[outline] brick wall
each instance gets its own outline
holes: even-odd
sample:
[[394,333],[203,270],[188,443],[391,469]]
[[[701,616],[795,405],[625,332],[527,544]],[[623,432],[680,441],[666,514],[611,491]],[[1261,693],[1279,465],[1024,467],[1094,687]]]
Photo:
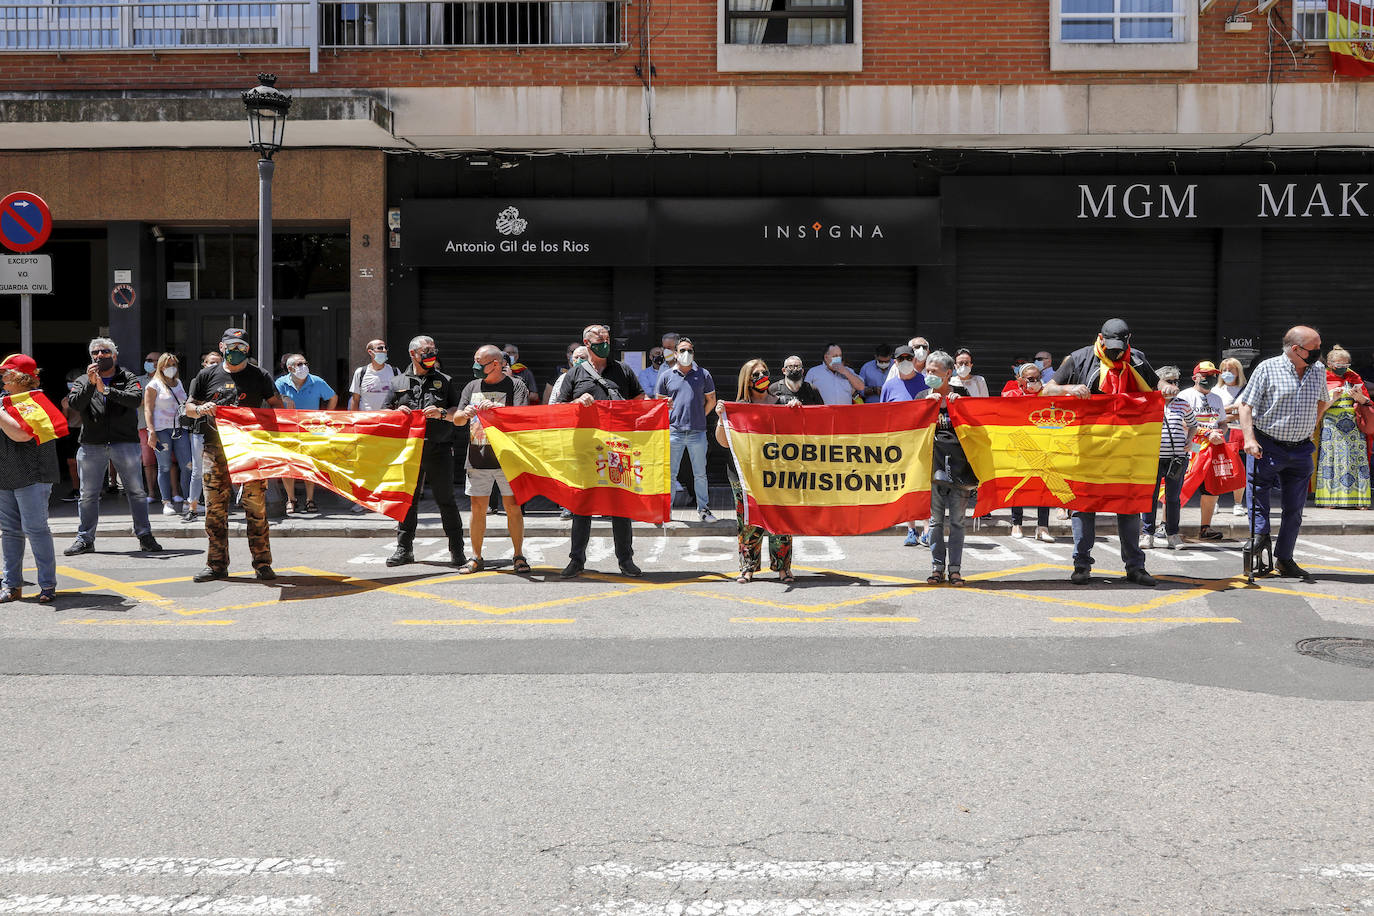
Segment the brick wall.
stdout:
[[[675,0],[654,6],[648,25],[659,86],[726,84],[909,84],[1180,83],[1316,82],[1334,79],[1325,47],[1291,51],[1258,15],[1250,33],[1224,33],[1225,10],[1215,7],[1200,19],[1200,69],[1192,72],[1141,72],[1057,73],[1049,71],[1049,4],[1044,0],[865,0],[863,13],[864,71],[851,74],[722,74],[715,71],[716,0]],[[320,53],[320,73],[309,74],[306,53],[143,53],[2,54],[0,91],[54,90],[243,88],[260,69],[277,73],[282,88],[363,88],[490,85],[634,85],[641,33],[637,5],[629,8],[630,47],[618,52],[606,49],[352,50]],[[1292,30],[1282,17],[1272,14],[1274,27],[1286,36]]]

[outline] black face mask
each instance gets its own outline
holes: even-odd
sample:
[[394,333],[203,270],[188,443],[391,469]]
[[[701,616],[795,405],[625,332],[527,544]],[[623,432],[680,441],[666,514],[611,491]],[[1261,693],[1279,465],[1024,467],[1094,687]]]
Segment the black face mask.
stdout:
[[785,375],[787,379],[795,382],[801,380],[803,377],[804,373],[802,369],[785,369]]
[[1109,360],[1114,362],[1121,360],[1125,353],[1124,348],[1108,348],[1104,350]]
[[1201,378],[1198,383],[1203,390],[1210,390],[1216,386],[1217,382],[1217,377],[1208,375]]
[[661,366],[664,362],[664,357],[660,356],[654,356],[651,360],[651,364],[656,368]]
[[1349,367],[1342,366],[1340,367],[1333,367],[1331,371],[1338,376],[1344,376],[1349,372]]
[[1317,351],[1307,349],[1296,344],[1293,351],[1304,364],[1310,363]]
[[95,361],[98,370],[102,373],[107,372],[113,368],[115,364],[113,357],[109,356],[99,356]]

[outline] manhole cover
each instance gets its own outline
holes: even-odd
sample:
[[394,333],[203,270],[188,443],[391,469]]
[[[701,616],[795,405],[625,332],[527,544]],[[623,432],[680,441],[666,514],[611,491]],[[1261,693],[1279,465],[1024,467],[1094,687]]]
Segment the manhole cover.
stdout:
[[1374,669],[1374,639],[1342,637],[1317,637],[1304,639],[1296,643],[1296,649],[1301,654],[1322,660],[1361,667]]

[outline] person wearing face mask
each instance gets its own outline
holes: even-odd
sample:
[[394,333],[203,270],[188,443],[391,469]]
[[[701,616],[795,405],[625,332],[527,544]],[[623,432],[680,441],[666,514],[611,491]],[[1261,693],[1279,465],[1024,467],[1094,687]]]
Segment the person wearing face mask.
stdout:
[[415,562],[413,546],[422,492],[427,481],[439,510],[452,564],[461,568],[467,561],[463,541],[463,524],[454,496],[454,460],[453,443],[456,436],[454,417],[462,409],[461,390],[450,377],[438,369],[438,351],[432,336],[418,335],[409,342],[410,364],[402,375],[402,385],[387,398],[386,409],[422,412],[426,419],[424,443],[416,488],[409,512],[398,526],[395,552],[386,560],[386,566],[395,567]]
[[544,388],[542,403],[549,404],[554,403],[554,394],[560,384],[567,375],[570,369],[575,367],[577,358],[574,354],[581,349],[583,353],[582,359],[586,358],[584,345],[575,342],[567,345],[565,352],[565,365],[560,367],[559,376],[554,381],[547,383]]
[[[1244,444],[1243,433],[1239,425],[1237,409],[1235,401],[1245,386],[1246,378],[1244,369],[1239,360],[1234,357],[1223,359],[1220,364],[1220,383],[1215,390],[1221,399],[1226,416],[1229,432],[1228,440],[1240,454]],[[1238,517],[1246,517],[1246,507],[1247,489],[1243,486],[1233,492],[1233,516]]]
[[[228,513],[233,491],[226,458],[214,419],[219,407],[284,409],[285,404],[268,373],[250,362],[250,346],[247,332],[241,328],[227,328],[218,347],[223,359],[211,363],[201,370],[189,385],[184,413],[189,420],[206,419],[201,425],[204,445],[202,459],[207,543],[206,566],[192,578],[196,583],[228,578]],[[266,514],[265,485],[260,479],[243,483],[241,500],[246,520],[248,545],[256,578],[265,581],[277,578],[272,566],[269,527]]]
[[807,373],[805,378],[820,394],[825,404],[832,405],[853,405],[856,394],[864,390],[864,381],[854,372],[844,365],[842,348],[837,344],[832,343],[825,346],[821,363],[811,368]]
[[690,455],[698,515],[702,523],[714,523],[716,519],[709,509],[709,491],[706,472],[707,442],[707,415],[714,410],[717,399],[714,382],[710,372],[694,363],[694,344],[689,338],[681,337],[678,344],[676,366],[660,375],[654,397],[671,401],[669,428],[670,436],[670,479],[676,485],[684,451]]
[[[1105,322],[1095,342],[1070,353],[1055,372],[1054,381],[1042,387],[1042,396],[1068,396],[1087,399],[1097,393],[1144,393],[1154,391],[1158,384],[1158,377],[1143,353],[1134,347],[1129,326],[1124,320],[1114,318]],[[1126,568],[1126,580],[1146,587],[1154,587],[1158,582],[1145,570],[1145,556],[1139,545],[1141,522],[1140,513],[1117,514],[1117,523],[1121,558]],[[1096,540],[1096,513],[1073,512],[1071,522],[1075,547],[1073,555],[1074,569],[1069,580],[1075,584],[1089,584],[1094,561],[1091,552]]]
[[[153,376],[146,388],[143,405],[146,427],[154,437],[159,491],[164,494],[163,515],[183,515],[165,495],[172,492],[172,469],[173,457],[179,472],[181,493],[190,494],[192,466],[191,442],[178,423],[178,411],[187,398],[179,373],[179,362],[174,354],[163,352],[156,361]],[[193,503],[189,511],[195,512]]]
[[785,358],[782,366],[783,378],[772,383],[770,394],[780,403],[789,404],[795,401],[804,406],[819,406],[825,403],[820,393],[805,378],[804,364],[800,356],[792,355]]
[[487,438],[481,418],[488,410],[509,406],[525,406],[529,403],[528,392],[519,376],[505,374],[503,370],[502,352],[493,345],[484,345],[475,352],[472,369],[473,379],[462,390],[459,400],[463,406],[453,414],[453,424],[469,424],[469,442],[465,462],[466,479],[465,490],[471,501],[470,532],[472,555],[458,571],[462,574],[472,574],[484,570],[483,548],[488,503],[494,485],[498,490],[506,511],[513,548],[513,571],[522,574],[531,572],[523,552],[523,518],[521,508]]
[[[792,539],[790,535],[768,533],[761,527],[745,524],[745,497],[735,464],[732,459],[727,464],[727,473],[735,503],[740,571],[737,582],[748,583],[761,568],[761,546],[766,533],[768,538],[771,570],[777,572],[782,583],[789,584],[794,581],[791,569]],[[743,364],[738,378],[736,402],[754,404],[776,404],[781,402],[771,392],[771,380],[767,364],[761,359],[753,359]],[[719,419],[715,433],[718,444],[728,449],[730,445],[728,435],[729,425],[727,403],[721,400],[715,407]],[[788,402],[789,407],[799,409],[802,405],[798,399]]]
[[[557,403],[580,403],[590,407],[600,400],[640,400],[646,396],[635,375],[623,362],[612,359],[609,331],[606,325],[592,324],[583,329],[583,341],[589,356],[569,372],[568,380],[558,393]],[[591,517],[573,514],[572,518],[569,561],[560,574],[562,578],[572,578],[581,574],[585,567],[587,546],[590,538]],[[616,556],[621,574],[628,577],[640,577],[643,571],[633,562],[633,538],[630,518],[611,516],[611,523]],[[592,460],[588,454],[584,459]]]
[[1326,380],[1331,402],[1321,421],[1314,501],[1319,507],[1368,509],[1370,505],[1370,469],[1366,439],[1359,429],[1356,419],[1357,408],[1370,405],[1370,396],[1362,378],[1350,367],[1351,354],[1337,343],[1326,354]]
[[[299,353],[288,353],[285,359],[286,374],[276,380],[275,385],[288,409],[305,410],[332,410],[337,407],[338,397],[334,390],[322,377],[312,374],[305,356]],[[319,512],[313,497],[316,484],[312,481],[304,481],[305,502],[303,507],[295,499],[295,479],[283,476],[282,481],[286,496],[286,513],[291,514]]]
[[[1313,437],[1331,400],[1324,365],[1318,360],[1322,342],[1316,329],[1296,325],[1284,334],[1281,354],[1260,362],[1236,402],[1243,435],[1250,486],[1251,538],[1245,549],[1251,558],[1265,557],[1271,549],[1278,573],[1310,582],[1315,580],[1293,561],[1293,552],[1300,530],[1309,483],[1313,470]],[[1271,537],[1270,492],[1276,485],[1281,491],[1281,521],[1277,538]]]
[[658,380],[665,363],[664,349],[660,347],[654,347],[647,354],[648,364],[636,373],[642,389],[646,391],[656,391]]
[[[1001,397],[1037,397],[1042,389],[1042,370],[1037,362],[1022,363],[1011,386],[1001,392]],[[1057,540],[1049,531],[1049,506],[1036,507],[1037,523],[1035,534],[1036,540],[1052,544]],[[1024,538],[1023,524],[1024,516],[1023,507],[1017,506],[1011,508],[1011,536],[1016,539]]]
[[[155,499],[154,494],[158,479],[157,475],[156,438],[147,427],[145,413],[140,408],[137,419],[140,441],[140,449],[147,500],[151,505]],[[143,362],[143,374],[138,377],[139,384],[146,393],[149,383],[157,377],[156,363],[161,354],[157,351],[149,351]],[[163,500],[171,500],[174,494],[163,490],[160,494]]]
[[1055,377],[1055,373],[1052,354],[1046,350],[1037,351],[1034,362],[1040,368],[1042,384],[1048,384],[1053,381]]
[[539,389],[533,372],[527,365],[521,362],[518,347],[512,343],[508,343],[503,346],[502,351],[509,367],[511,375],[524,383],[528,393],[528,403],[532,405],[539,403]]
[[973,360],[970,349],[962,348],[956,351],[955,360],[955,376],[958,384],[962,385],[968,396],[977,397],[989,397],[989,390],[986,380],[980,375],[973,374]]
[[15,601],[22,597],[24,548],[26,540],[35,562],[40,604],[52,604],[56,599],[57,584],[54,543],[49,525],[48,506],[52,487],[59,479],[56,440],[39,444],[31,433],[3,408],[10,397],[39,389],[39,371],[34,360],[25,354],[12,354],[0,362],[0,462],[0,540],[3,544],[0,578],[0,604]]
[[[1222,372],[1208,360],[1196,365],[1193,374],[1194,386],[1181,392],[1180,396],[1194,412],[1198,428],[1190,448],[1191,461],[1210,461],[1212,454],[1209,446],[1222,446],[1228,441],[1229,432],[1223,400],[1216,390]],[[1209,492],[1204,482],[1204,491],[1200,499],[1201,523],[1199,538],[1205,541],[1220,541],[1224,536],[1220,530],[1210,527],[1219,495]]]
[[99,497],[106,466],[113,462],[124,485],[140,550],[150,553],[161,550],[151,531],[142,471],[141,450],[138,423],[144,396],[143,388],[133,373],[117,364],[118,348],[110,338],[99,337],[90,341],[88,348],[92,361],[83,377],[77,380],[69,398],[71,408],[81,414],[81,438],[77,457],[81,484],[78,533],[73,543],[63,552],[67,557],[93,552],[99,515]]
[[368,411],[381,410],[391,392],[403,384],[400,380],[401,370],[389,363],[389,354],[384,339],[374,339],[368,343],[366,348],[368,362],[354,370],[349,389],[348,411]]
[[[912,349],[914,367],[918,376],[923,374],[927,357],[932,348],[927,339],[918,335],[909,340],[907,346]],[[890,381],[897,375],[898,370],[895,364],[888,371],[886,380]]]
[[1169,549],[1178,550],[1182,545],[1180,530],[1181,506],[1181,491],[1186,474],[1190,441],[1198,431],[1198,420],[1189,402],[1180,396],[1179,382],[1181,370],[1174,366],[1163,366],[1158,369],[1159,389],[1165,400],[1157,474],[1151,492],[1156,494],[1162,481],[1164,492],[1164,537],[1159,539],[1156,534],[1156,524],[1158,500],[1152,498],[1150,511],[1142,514],[1142,531],[1139,544],[1142,549],[1153,549],[1159,540],[1164,540]]
[[859,374],[864,382],[863,396],[865,403],[880,403],[883,386],[893,365],[893,348],[890,344],[880,343],[875,348],[875,357],[861,367]]
[[[914,350],[910,345],[904,345],[896,349],[894,355],[894,367],[895,375],[884,382],[881,392],[881,402],[893,402],[914,400],[923,396],[928,389],[924,376],[916,367]],[[913,520],[908,522],[904,546],[919,546],[923,544],[917,522]],[[928,529],[924,546],[929,546]]]
[[[961,396],[951,384],[956,361],[945,351],[934,351],[927,357],[924,373],[924,381],[929,390],[922,397],[938,400],[939,411],[935,432],[931,497],[930,542],[933,569],[926,583],[934,586],[946,581],[953,586],[962,586],[961,563],[968,503],[978,483],[956,434],[948,410],[948,401]],[[949,530],[947,543],[945,532],[946,520]]]

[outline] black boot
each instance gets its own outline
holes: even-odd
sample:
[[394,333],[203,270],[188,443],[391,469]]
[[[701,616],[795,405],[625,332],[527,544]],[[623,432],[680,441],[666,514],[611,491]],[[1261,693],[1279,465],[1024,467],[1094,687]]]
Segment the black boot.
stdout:
[[412,550],[413,540],[413,535],[409,537],[403,534],[398,537],[395,552],[385,560],[387,567],[395,567],[416,562]]

